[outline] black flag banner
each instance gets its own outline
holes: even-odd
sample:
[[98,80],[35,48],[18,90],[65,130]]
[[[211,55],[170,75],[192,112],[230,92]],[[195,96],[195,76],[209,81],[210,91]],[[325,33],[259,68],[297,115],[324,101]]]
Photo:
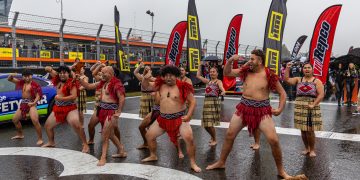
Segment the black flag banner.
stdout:
[[270,7],[268,15],[267,20],[264,39],[264,44],[263,49],[266,54],[266,59],[265,66],[268,67],[276,72],[276,74],[279,74],[279,68],[281,56],[282,45],[283,35],[285,25],[287,14],[286,4],[286,0],[273,0]]
[[[188,7],[187,21],[188,23],[187,43],[188,59],[188,66],[190,73],[190,77],[196,77],[196,74],[199,64],[200,66],[200,62],[202,55],[201,38],[199,25],[199,21],[196,8],[195,1],[196,0],[189,0]],[[197,78],[191,78],[192,80],[196,80],[195,85],[197,81]]]
[[125,57],[124,51],[122,45],[122,36],[119,27],[119,20],[120,16],[116,6],[114,8],[115,30],[115,45],[116,59],[117,67],[121,72],[122,73],[126,73],[130,72],[130,64],[128,60]]
[[298,53],[300,50],[303,44],[307,38],[307,36],[305,35],[303,35],[299,37],[296,42],[294,46],[293,50],[291,54],[291,59],[293,60],[297,57]]

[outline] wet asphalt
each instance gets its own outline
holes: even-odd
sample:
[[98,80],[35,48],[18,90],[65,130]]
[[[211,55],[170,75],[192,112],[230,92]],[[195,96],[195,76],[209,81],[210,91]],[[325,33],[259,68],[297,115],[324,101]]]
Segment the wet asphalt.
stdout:
[[[218,145],[214,147],[208,146],[209,136],[201,126],[192,125],[196,146],[196,160],[199,166],[203,169],[203,173],[194,173],[189,166],[189,160],[186,154],[185,143],[181,144],[186,157],[182,160],[178,159],[176,149],[170,142],[166,134],[157,139],[159,161],[145,164],[169,168],[189,173],[203,179],[278,179],[274,160],[271,153],[271,149],[265,138],[261,135],[261,145],[260,150],[254,151],[249,147],[253,142],[253,138],[248,136],[248,132],[244,130],[239,133],[228,159],[225,170],[205,171],[206,166],[218,159],[226,132],[226,128],[217,128]],[[316,145],[317,157],[311,158],[299,154],[303,148],[301,136],[279,134],[280,143],[282,148],[284,165],[287,172],[292,175],[299,174],[306,174],[309,179],[347,179],[351,180],[360,179],[360,141],[337,140],[329,138],[316,138]],[[100,179],[142,179],[134,177],[121,175],[102,175],[96,174],[59,177],[65,167],[58,161],[47,158],[32,156],[8,156],[0,156],[0,179]],[[326,100],[321,106],[324,127],[322,131],[360,135],[360,116],[353,116],[352,112],[357,107],[338,107],[335,102]],[[128,157],[124,159],[114,159],[108,156],[108,163],[133,163],[140,164],[142,159],[148,156],[149,152],[145,150],[139,150],[135,148],[143,142],[138,129],[140,120],[123,118],[119,123],[122,141],[128,153]],[[9,140],[16,133],[13,124],[6,124],[0,125],[0,148],[11,147],[34,147],[36,142],[35,131],[30,122],[23,122],[25,140]],[[58,148],[69,149],[77,151],[81,150],[81,142],[76,136],[74,131],[66,124],[62,124],[55,129],[55,138]],[[273,117],[277,127],[293,128],[293,112],[294,104],[288,102],[281,116]],[[238,101],[235,97],[230,97],[223,102],[222,120],[228,122]],[[99,159],[101,152],[101,128],[99,124],[96,128],[95,145],[91,146],[90,154]],[[137,114],[139,110],[139,98],[127,98],[123,112]],[[197,106],[193,119],[201,119],[203,97],[197,97]],[[111,143],[109,151],[109,155],[117,150]],[[90,115],[85,115],[85,125],[89,121]],[[93,104],[89,103],[87,109],[93,109]],[[48,140],[43,129],[44,141]],[[277,101],[270,103],[276,107]],[[202,92],[195,95],[201,96]],[[87,126],[84,131],[87,132]]]

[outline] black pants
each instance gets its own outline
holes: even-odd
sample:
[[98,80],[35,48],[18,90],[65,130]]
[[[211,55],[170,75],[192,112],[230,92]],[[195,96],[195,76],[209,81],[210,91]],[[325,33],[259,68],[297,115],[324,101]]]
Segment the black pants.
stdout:
[[343,93],[344,83],[342,82],[336,82],[335,86],[336,88],[336,97],[339,103],[340,103],[343,97]]
[[355,86],[355,84],[354,80],[347,80],[346,83],[347,94],[348,104],[351,104],[352,94],[353,90]]

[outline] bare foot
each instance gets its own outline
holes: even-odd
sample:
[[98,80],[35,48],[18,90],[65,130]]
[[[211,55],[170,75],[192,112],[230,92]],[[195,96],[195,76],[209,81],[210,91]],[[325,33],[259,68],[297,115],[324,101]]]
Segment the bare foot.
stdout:
[[94,145],[95,144],[93,140],[90,140],[86,143],[89,145]]
[[54,148],[55,147],[55,143],[52,143],[48,142],[48,143],[41,146],[42,147]]
[[140,150],[141,149],[148,149],[148,145],[144,144],[143,144],[138,147],[136,148]]
[[219,169],[224,169],[225,167],[225,163],[222,163],[218,161],[214,163],[214,164],[207,166],[206,170]]
[[178,154],[179,159],[185,158],[184,157],[184,155],[182,151],[179,151]]
[[301,154],[303,155],[307,155],[310,151],[306,149],[302,151]]
[[12,139],[23,139],[24,137],[24,135],[17,135],[11,138]]
[[283,180],[308,180],[308,178],[303,174],[294,176],[290,176],[286,174],[285,176],[277,175]]
[[112,155],[113,158],[126,158],[127,157],[127,153],[125,152],[120,152],[117,154]]
[[256,144],[252,144],[250,147],[254,150],[258,150],[260,147],[260,145],[255,143]]
[[209,146],[216,146],[217,144],[217,142],[212,140],[209,142]]
[[43,144],[43,140],[41,139],[39,139],[36,144],[39,146]]
[[106,163],[106,158],[101,158],[97,164],[97,166],[104,166]]
[[293,177],[284,172],[280,175],[281,174],[277,175],[282,179],[289,180],[287,179],[292,179]]
[[85,153],[89,153],[90,150],[88,144],[83,144],[83,147],[82,152]]
[[142,160],[142,162],[146,162],[157,161],[158,160],[157,156],[150,156]]
[[197,164],[192,164],[191,167],[191,169],[198,173],[201,172],[201,168],[196,165]]
[[310,151],[309,154],[310,157],[316,157],[316,155],[315,151]]

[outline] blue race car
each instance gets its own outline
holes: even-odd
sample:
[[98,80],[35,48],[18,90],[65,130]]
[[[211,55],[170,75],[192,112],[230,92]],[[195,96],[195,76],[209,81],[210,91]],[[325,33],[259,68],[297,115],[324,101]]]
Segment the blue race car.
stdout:
[[[7,80],[9,74],[0,74],[0,123],[7,122],[11,121],[14,114],[18,108],[20,104],[21,97],[21,90],[15,90],[15,84]],[[33,75],[32,80],[38,83],[42,87],[43,96],[37,104],[37,109],[40,117],[47,117],[50,113],[52,111],[52,107],[54,103],[54,98],[56,94],[56,90],[50,80],[46,79]],[[14,77],[21,80],[22,76],[19,74]]]

